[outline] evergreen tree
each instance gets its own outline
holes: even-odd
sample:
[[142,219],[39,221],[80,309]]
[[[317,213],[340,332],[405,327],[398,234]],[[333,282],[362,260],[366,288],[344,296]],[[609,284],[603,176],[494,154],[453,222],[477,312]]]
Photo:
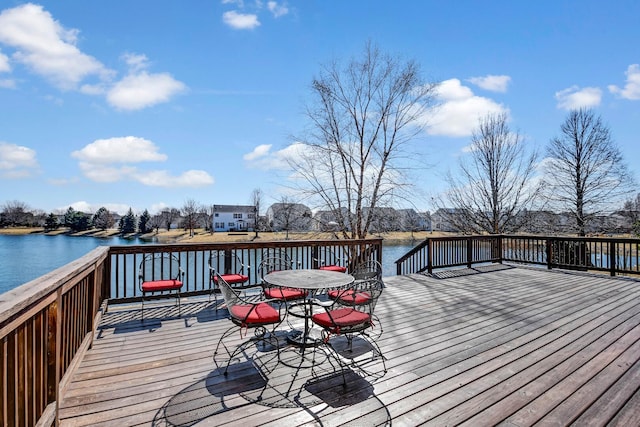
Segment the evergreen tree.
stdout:
[[69,228],[75,232],[88,230],[90,227],[90,216],[84,213],[75,210],[70,206],[64,216],[64,226]]
[[132,209],[130,208],[126,215],[122,217],[120,221],[119,228],[121,233],[126,234],[135,233],[137,224],[136,217],[133,213]]
[[45,230],[53,230],[57,229],[60,225],[57,216],[52,213],[50,213],[47,217],[45,221],[45,227],[44,225]]
[[145,209],[143,213],[140,215],[138,225],[139,232],[144,234],[149,232],[153,230],[150,224],[151,217],[148,211],[148,210]]
[[63,222],[63,226],[71,228],[74,222],[75,214],[76,214],[75,210],[71,207],[69,207],[66,212],[64,216]]

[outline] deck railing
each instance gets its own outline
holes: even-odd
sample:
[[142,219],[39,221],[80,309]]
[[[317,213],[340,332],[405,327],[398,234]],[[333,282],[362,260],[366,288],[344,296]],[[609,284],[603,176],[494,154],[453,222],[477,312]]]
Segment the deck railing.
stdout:
[[551,236],[500,235],[463,236],[428,238],[395,262],[398,275],[426,272],[431,274],[433,270],[463,266],[470,268],[474,265],[507,261],[516,263],[546,266],[548,269],[557,268],[579,270],[604,271],[612,275],[640,275],[640,259],[639,255],[640,239]]
[[293,260],[295,268],[316,268],[325,260],[335,256],[353,264],[370,258],[382,262],[382,239],[330,240],[201,244],[159,244],[99,247],[77,260],[0,296],[0,426],[57,425],[58,403],[73,373],[91,344],[107,302],[137,301],[141,297],[138,287],[138,267],[145,254],[162,252],[176,254],[185,273],[185,294],[194,295],[212,292],[208,263],[211,253],[217,251],[221,253],[237,252],[250,277],[249,284],[259,283],[258,265],[265,251],[283,251]]
[[102,309],[108,287],[108,271],[105,264],[108,259],[108,247],[99,247],[81,258],[33,281],[0,295],[0,384],[0,425],[7,426],[53,425],[56,421],[58,398],[64,391],[71,374],[92,342],[95,329],[100,320]]
[[[112,246],[110,252],[111,289],[109,295],[110,301],[118,302],[137,301],[142,297],[138,285],[138,266],[146,254],[162,252],[168,252],[177,256],[184,272],[184,288],[180,294],[189,295],[206,294],[212,292],[213,287],[209,267],[209,260],[215,252],[221,265],[217,267],[224,272],[239,272],[237,268],[244,268],[244,274],[249,276],[248,286],[260,283],[258,267],[262,258],[275,253],[284,253],[292,260],[294,268],[317,268],[325,261],[333,258],[344,260],[348,264],[355,264],[361,261],[371,259],[382,262],[382,239],[366,239],[362,240],[318,240],[263,242],[246,242],[203,244],[142,245]],[[229,266],[236,258],[236,254],[241,266]]]

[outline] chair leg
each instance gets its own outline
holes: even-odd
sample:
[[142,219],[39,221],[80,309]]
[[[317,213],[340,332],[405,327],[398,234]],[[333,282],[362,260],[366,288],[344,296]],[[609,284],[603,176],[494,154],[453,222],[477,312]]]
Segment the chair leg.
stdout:
[[327,355],[330,365],[335,368],[331,360],[332,356],[338,364],[340,368],[341,373],[343,381],[343,387],[346,387],[346,379],[345,370],[346,366],[340,358],[340,355],[333,346],[329,340],[324,339],[324,335],[325,331],[323,331],[323,338],[321,346],[326,350],[324,350]]
[[179,318],[181,315],[181,298],[179,290],[177,292],[177,301],[179,312]]
[[145,320],[144,319],[144,291],[142,294],[141,315],[141,321]]
[[226,345],[225,345],[223,341],[236,330],[237,326],[232,326],[232,327],[228,329],[223,333],[218,342],[214,351],[213,358],[213,360],[217,367],[219,367],[217,362],[216,359],[217,354],[221,344],[225,349],[228,355],[229,354],[230,354],[228,349]]

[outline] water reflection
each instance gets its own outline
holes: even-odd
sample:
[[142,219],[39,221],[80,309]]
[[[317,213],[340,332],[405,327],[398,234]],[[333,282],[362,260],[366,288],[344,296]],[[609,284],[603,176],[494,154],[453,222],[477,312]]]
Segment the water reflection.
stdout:
[[43,275],[83,256],[98,246],[142,244],[147,243],[137,238],[127,239],[116,237],[103,238],[87,237],[73,237],[62,235],[53,236],[40,234],[32,234],[28,235],[0,235],[0,294]]
[[[127,239],[119,237],[100,238],[90,237],[74,237],[63,235],[54,235],[34,234],[30,235],[0,235],[0,294],[54,270],[84,255],[99,246],[143,244],[152,243],[138,238]],[[407,243],[408,244],[383,245],[383,276],[390,276],[396,274],[395,260],[399,258],[415,245]]]

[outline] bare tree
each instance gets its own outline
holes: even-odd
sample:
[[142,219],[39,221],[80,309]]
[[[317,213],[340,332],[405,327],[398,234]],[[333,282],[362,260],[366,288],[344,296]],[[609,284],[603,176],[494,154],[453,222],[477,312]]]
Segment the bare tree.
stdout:
[[288,161],[299,179],[299,187],[305,200],[315,203],[318,209],[335,212],[344,238],[366,238],[376,206],[391,205],[391,200],[408,196],[407,190],[411,185],[405,174],[407,146],[421,130],[423,113],[434,104],[436,84],[427,83],[421,79],[418,65],[412,61],[403,61],[380,52],[378,48],[368,43],[360,57],[355,57],[343,66],[336,61],[326,65],[312,83],[312,100],[307,107],[306,114],[310,124],[307,138],[299,138],[298,155]]
[[160,215],[162,219],[162,223],[165,227],[167,231],[170,231],[172,223],[177,219],[180,218],[180,211],[176,208],[168,208],[161,211]]
[[165,221],[161,212],[160,214],[152,215],[148,223],[149,226],[153,229],[154,229],[156,234],[158,234],[159,230],[165,223]]
[[251,198],[251,202],[254,207],[254,230],[255,234],[254,238],[258,238],[259,223],[260,213],[260,209],[263,196],[262,190],[259,188],[255,188],[252,192]]
[[181,213],[184,219],[183,225],[185,230],[189,230],[191,238],[194,234],[194,228],[196,228],[196,223],[199,215],[199,206],[197,202],[193,199],[187,199],[184,204],[181,210]]
[[449,189],[443,199],[435,200],[439,208],[445,205],[454,209],[443,209],[443,212],[451,212],[447,219],[454,227],[463,232],[485,232],[495,234],[514,232],[519,230],[524,224],[527,218],[526,211],[534,206],[540,192],[540,186],[533,181],[538,156],[536,152],[527,153],[522,139],[518,133],[510,130],[507,124],[507,117],[504,113],[482,117],[472,135],[470,151],[468,156],[461,158],[459,166],[459,173],[455,175],[449,173],[447,177]]
[[577,234],[584,237],[587,224],[597,216],[603,213],[632,189],[633,180],[623,160],[622,154],[614,143],[609,129],[591,109],[578,109],[570,112],[561,127],[561,136],[552,139],[547,150],[548,159],[545,172],[547,176],[546,185],[549,200],[568,212],[574,217]]
[[23,202],[16,200],[11,201],[7,201],[2,208],[1,215],[1,221],[4,225],[19,226],[24,225],[28,225],[29,219],[31,219],[33,215],[29,212],[29,208],[27,204]]

